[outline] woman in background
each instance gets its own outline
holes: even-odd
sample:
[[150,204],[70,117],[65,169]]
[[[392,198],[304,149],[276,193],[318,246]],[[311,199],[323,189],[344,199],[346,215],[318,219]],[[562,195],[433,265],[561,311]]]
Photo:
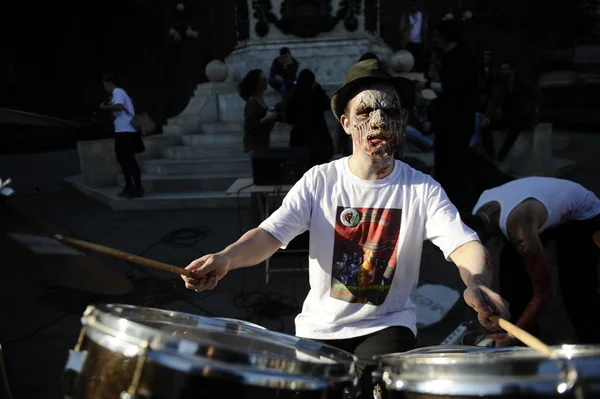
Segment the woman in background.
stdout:
[[239,93],[241,97],[246,103],[244,109],[244,122],[243,127],[244,131],[243,144],[244,152],[249,154],[250,158],[254,149],[265,149],[270,147],[270,135],[275,123],[280,114],[269,110],[264,100],[263,96],[264,92],[267,88],[267,80],[265,74],[260,69],[250,70],[239,85]]
[[[244,132],[243,141],[243,151],[247,153],[251,162],[254,150],[261,149],[268,149],[270,146],[270,135],[276,121],[279,117],[279,113],[269,110],[263,98],[264,92],[267,88],[267,80],[265,74],[259,68],[248,72],[239,85],[239,93],[241,97],[246,103],[244,109],[244,119],[243,128]],[[260,224],[263,216],[258,197],[259,193],[251,193],[251,203],[250,205],[254,225]]]

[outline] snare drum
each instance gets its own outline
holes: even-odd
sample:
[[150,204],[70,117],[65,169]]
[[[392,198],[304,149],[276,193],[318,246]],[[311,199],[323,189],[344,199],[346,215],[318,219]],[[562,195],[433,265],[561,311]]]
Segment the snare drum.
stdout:
[[68,359],[63,382],[65,398],[80,399],[178,399],[312,398],[343,398],[344,391],[356,385],[355,357],[348,353],[316,342],[271,331],[234,320],[223,320],[164,310],[124,305],[105,305],[100,307],[89,306],[82,319],[83,327],[77,344]]
[[377,358],[378,368],[374,378],[381,380],[390,398],[471,398],[487,396],[499,398],[550,398],[557,397],[580,398],[600,398],[600,346],[563,345],[552,347],[554,355],[550,358],[530,348],[485,348],[481,347],[441,346],[421,348],[408,352],[381,356]]

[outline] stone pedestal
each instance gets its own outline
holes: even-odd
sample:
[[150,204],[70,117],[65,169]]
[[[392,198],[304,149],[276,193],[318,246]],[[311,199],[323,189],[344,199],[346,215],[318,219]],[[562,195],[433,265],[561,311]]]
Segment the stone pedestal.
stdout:
[[[284,46],[290,48],[292,54],[300,64],[300,70],[307,68],[315,73],[319,83],[341,83],[348,68],[367,52],[374,52],[384,61],[390,60],[392,49],[379,38],[379,0],[322,0],[318,6],[315,1],[305,2],[278,0],[255,1],[244,0],[237,2],[238,26],[238,37],[242,39],[236,48],[225,60],[229,70],[228,81],[240,81],[250,69],[261,69],[268,75],[273,59],[279,55],[279,49]],[[312,18],[315,22],[307,28],[301,25],[302,18],[307,21]],[[320,15],[311,17],[305,15],[318,12],[320,9]],[[293,3],[308,3],[294,6]]]
[[102,139],[100,140],[78,141],[78,151],[83,181],[85,185],[95,188],[100,187],[116,185],[118,167],[114,150],[114,139]]
[[[299,69],[308,68],[315,73],[317,80],[330,96],[342,84],[346,72],[365,52],[375,52],[385,63],[391,59],[393,52],[379,37],[379,0],[319,0],[301,1],[279,0],[236,0],[238,45],[235,50],[225,58],[228,74],[225,82],[210,82],[199,85],[193,98],[181,114],[169,120],[163,131],[169,135],[205,134],[216,133],[235,126],[234,130],[241,130],[244,102],[238,95],[237,83],[252,69],[261,69],[268,74],[274,58],[278,56],[281,47],[288,47],[300,64]],[[272,106],[281,100],[280,94],[269,88],[265,94],[265,103]],[[337,129],[337,122],[329,112],[327,116],[332,129]]]
[[334,83],[339,84],[343,82],[346,71],[366,52],[373,52],[386,61],[392,54],[392,50],[379,39],[374,37],[364,37],[349,40],[329,39],[316,39],[309,42],[275,42],[260,44],[250,44],[235,50],[225,59],[230,71],[227,81],[239,81],[252,69],[261,69],[268,75],[273,59],[279,55],[279,49],[284,46],[289,47],[292,54],[299,62],[299,71],[306,68],[310,69],[316,76],[317,81],[321,83]]
[[[117,162],[114,150],[114,139],[100,139],[96,140],[80,141],[77,143],[83,184],[91,188],[95,188],[111,186],[115,186],[117,181],[117,174],[120,173],[120,168]],[[139,163],[148,159],[152,159],[160,157],[164,148],[168,146],[177,145],[181,143],[181,138],[172,136],[162,135],[143,137],[145,147],[145,151],[135,156]]]

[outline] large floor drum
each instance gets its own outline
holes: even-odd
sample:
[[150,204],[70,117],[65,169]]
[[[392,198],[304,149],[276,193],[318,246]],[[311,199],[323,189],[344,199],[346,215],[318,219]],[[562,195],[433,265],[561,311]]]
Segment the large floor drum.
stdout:
[[176,399],[317,398],[321,399],[342,398],[345,392],[356,384],[355,357],[348,353],[320,343],[275,332],[243,322],[204,317],[171,311],[125,305],[107,305],[98,307],[89,306],[82,319],[83,326],[77,346],[71,351],[65,372],[64,387],[65,398],[82,399]]

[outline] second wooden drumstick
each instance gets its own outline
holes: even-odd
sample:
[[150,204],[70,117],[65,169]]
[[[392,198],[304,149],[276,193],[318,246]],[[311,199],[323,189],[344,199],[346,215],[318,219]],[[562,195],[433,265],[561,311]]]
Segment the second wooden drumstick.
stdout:
[[596,231],[593,236],[593,240],[596,245],[600,247],[600,231]]
[[96,252],[117,258],[160,270],[193,278],[195,277],[189,270],[158,261],[153,260],[108,247],[76,239],[64,237],[61,235],[56,235],[53,237],[59,241],[80,247],[92,250]]
[[527,346],[540,352],[548,356],[552,356],[553,353],[551,348],[535,337],[526,331],[520,328],[504,319],[497,316],[493,316],[489,319],[498,323],[500,327],[512,335],[517,339]]

